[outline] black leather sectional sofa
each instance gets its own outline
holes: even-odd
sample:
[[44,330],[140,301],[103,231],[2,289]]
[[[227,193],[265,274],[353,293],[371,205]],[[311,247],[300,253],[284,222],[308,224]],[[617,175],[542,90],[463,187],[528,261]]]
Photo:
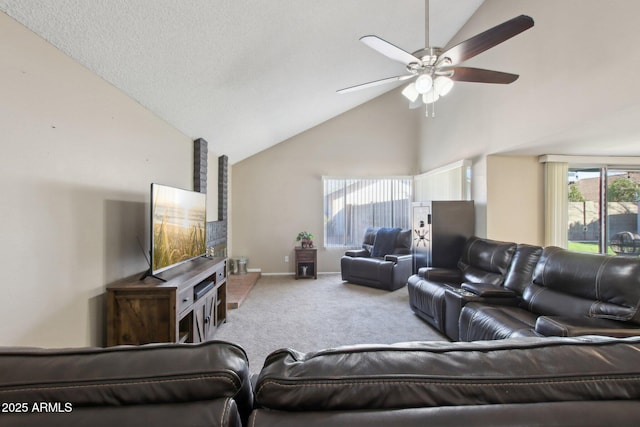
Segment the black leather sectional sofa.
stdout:
[[250,379],[247,359],[242,349],[232,344],[214,341],[201,344],[167,344],[91,349],[48,350],[32,349],[0,349],[0,426],[188,426],[317,427],[466,426],[636,426],[640,417],[640,338],[590,337],[575,338],[541,338],[531,337],[475,342],[415,342],[390,345],[366,345],[343,347],[303,354],[291,349],[277,350],[270,355],[255,382]]
[[528,336],[562,336],[603,335],[621,337],[640,335],[640,259],[573,252],[556,247],[541,247],[471,237],[467,242],[456,269],[424,268],[408,279],[410,304],[415,313],[453,340],[472,341]]

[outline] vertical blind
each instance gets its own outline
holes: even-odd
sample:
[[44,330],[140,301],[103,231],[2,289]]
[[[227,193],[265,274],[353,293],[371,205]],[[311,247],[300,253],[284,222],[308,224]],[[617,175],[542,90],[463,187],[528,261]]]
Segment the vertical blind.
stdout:
[[545,162],[545,237],[544,242],[545,246],[558,246],[567,249],[568,241],[567,227],[568,221],[568,163],[564,162]]
[[412,177],[374,178],[367,179],[323,177],[324,205],[324,241],[326,247],[335,246],[358,247],[362,242],[362,238],[367,227],[394,227],[409,228],[410,220],[410,209],[412,197]]

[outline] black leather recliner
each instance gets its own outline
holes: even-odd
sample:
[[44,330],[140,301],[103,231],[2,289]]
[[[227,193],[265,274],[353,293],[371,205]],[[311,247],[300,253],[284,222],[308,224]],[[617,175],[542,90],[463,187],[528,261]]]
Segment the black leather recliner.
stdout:
[[341,260],[341,271],[342,279],[351,283],[392,291],[404,286],[412,272],[413,265],[411,251],[411,229],[395,229],[395,241],[388,244],[382,244],[381,239],[382,232],[390,230],[371,227],[366,229],[363,240],[362,249],[346,251]]
[[[482,239],[474,236],[468,239],[465,245],[456,269],[447,269],[435,267],[421,268],[418,273],[408,278],[408,288],[411,307],[415,313],[441,332],[447,333],[445,306],[445,295],[447,290],[460,290],[462,283],[480,283],[501,286],[504,280],[517,246],[515,243]],[[457,335],[458,323],[456,318],[449,334]]]

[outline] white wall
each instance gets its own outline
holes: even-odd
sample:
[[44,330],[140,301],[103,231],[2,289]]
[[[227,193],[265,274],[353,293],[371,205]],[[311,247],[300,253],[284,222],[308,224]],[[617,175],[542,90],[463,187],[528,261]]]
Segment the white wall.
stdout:
[[[297,233],[304,230],[313,232],[318,250],[319,272],[339,272],[339,259],[344,253],[344,248],[327,250],[323,248],[323,221],[322,176],[376,176],[413,175],[416,171],[416,144],[418,140],[418,115],[408,109],[401,95],[395,90],[364,105],[326,122],[282,143],[235,164],[233,168],[232,193],[232,255],[249,257],[248,268],[259,268],[266,273],[282,273],[293,272],[293,250]],[[290,263],[283,262],[285,255],[290,257]]]
[[103,294],[107,283],[146,269],[146,262],[138,245],[138,237],[148,249],[148,210],[149,186],[152,181],[192,189],[193,142],[95,75],[82,67],[5,15],[0,13],[0,121],[2,153],[0,157],[0,224],[2,272],[2,297],[0,301],[0,345],[31,345],[48,347],[102,345],[104,332]]
[[[473,194],[477,209],[477,233],[486,233],[487,173],[487,155],[524,150],[534,155],[536,146],[544,145],[542,154],[561,154],[570,150],[589,156],[595,150],[607,151],[608,135],[618,129],[607,130],[606,123],[617,123],[611,118],[623,115],[630,124],[640,123],[640,89],[636,75],[640,65],[640,55],[635,54],[634,47],[640,45],[640,33],[637,29],[637,18],[640,14],[640,2],[625,0],[602,1],[598,0],[487,0],[455,39],[461,41],[520,14],[527,14],[535,20],[534,27],[469,61],[465,65],[521,74],[519,80],[510,85],[458,83],[450,94],[437,102],[437,118],[422,121],[419,172],[424,172],[463,158],[473,158]],[[586,144],[587,137],[600,134],[596,144]],[[509,234],[507,229],[496,233],[503,236]],[[567,135],[580,135],[578,140],[570,139]],[[637,140],[632,149],[637,150]]]

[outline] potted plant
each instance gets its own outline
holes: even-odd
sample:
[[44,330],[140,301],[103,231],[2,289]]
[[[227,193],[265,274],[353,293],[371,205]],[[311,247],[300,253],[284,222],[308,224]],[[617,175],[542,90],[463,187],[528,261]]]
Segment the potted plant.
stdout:
[[312,233],[305,231],[300,231],[297,236],[296,241],[301,241],[301,246],[304,248],[312,248],[313,246],[313,239],[314,237]]

